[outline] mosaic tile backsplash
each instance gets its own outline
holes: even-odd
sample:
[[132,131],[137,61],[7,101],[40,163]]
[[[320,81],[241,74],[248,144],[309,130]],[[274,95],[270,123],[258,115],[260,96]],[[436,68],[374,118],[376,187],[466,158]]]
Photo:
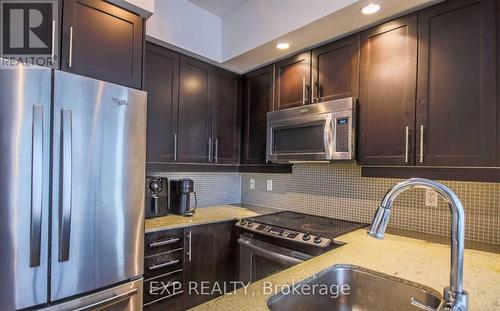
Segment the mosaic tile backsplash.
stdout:
[[[233,204],[241,202],[241,179],[239,173],[148,173],[147,176],[164,177],[171,179],[188,178],[194,180],[194,188],[197,193],[198,203],[198,207],[204,207],[216,205]],[[194,200],[191,200],[192,205],[194,205]]]
[[[387,190],[401,179],[361,178],[361,167],[351,163],[335,163],[333,164],[295,164],[292,174],[216,173],[149,173],[148,175],[172,178],[190,178],[194,180],[200,207],[238,203],[252,204],[325,216],[369,223],[372,219],[376,209]],[[459,182],[455,181],[440,181],[455,191],[463,203],[466,213],[466,239],[476,241],[500,244],[500,183]],[[413,189],[404,193],[396,200],[389,224],[390,227],[440,235],[449,235],[450,227],[450,212],[444,201],[440,199],[438,207],[429,207],[425,205],[425,189]],[[266,191],[266,180],[273,180],[273,191]],[[256,190],[250,190],[250,178],[256,179]]]
[[[259,205],[343,219],[369,223],[385,193],[401,179],[361,178],[361,167],[351,163],[335,163],[333,164],[298,164],[294,165],[292,174],[261,174],[245,173],[241,174],[241,199],[242,203]],[[455,191],[464,205],[466,216],[466,239],[476,241],[500,244],[500,183],[461,182],[453,181],[440,181]],[[391,227],[441,235],[449,235],[451,214],[445,201],[440,198],[438,207],[429,207],[425,205],[425,189],[413,189],[404,193],[396,200],[389,224]],[[272,180],[272,191],[266,191],[266,180]],[[255,179],[255,190],[250,190],[250,178]]]

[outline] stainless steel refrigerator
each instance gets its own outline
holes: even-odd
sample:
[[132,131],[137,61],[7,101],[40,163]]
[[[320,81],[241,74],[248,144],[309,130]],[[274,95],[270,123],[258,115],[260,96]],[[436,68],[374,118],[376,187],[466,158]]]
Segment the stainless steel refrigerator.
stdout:
[[67,73],[38,67],[20,66],[14,69],[0,69],[0,310],[15,310],[33,307],[54,310],[142,310],[142,297],[144,202],[146,113],[146,93],[141,91]]

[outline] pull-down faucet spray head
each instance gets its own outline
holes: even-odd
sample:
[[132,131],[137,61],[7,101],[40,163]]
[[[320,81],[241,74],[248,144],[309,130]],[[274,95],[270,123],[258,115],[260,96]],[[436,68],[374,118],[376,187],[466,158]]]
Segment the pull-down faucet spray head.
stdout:
[[[383,239],[388,223],[393,203],[396,198],[403,192],[412,188],[422,188],[434,190],[448,203],[451,215],[451,257],[450,286],[444,289],[444,301],[439,310],[468,311],[468,296],[467,292],[463,290],[463,269],[465,225],[465,219],[463,206],[459,199],[453,191],[444,185],[431,180],[418,178],[413,178],[397,184],[387,192],[377,210],[368,233],[371,236],[378,239]],[[419,302],[415,303],[411,302],[423,309],[427,308]]]

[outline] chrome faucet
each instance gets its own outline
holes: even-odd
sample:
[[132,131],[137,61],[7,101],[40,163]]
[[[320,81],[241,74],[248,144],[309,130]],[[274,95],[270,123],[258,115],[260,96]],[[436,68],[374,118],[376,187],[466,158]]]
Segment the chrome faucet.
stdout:
[[[450,286],[445,288],[443,296],[444,300],[437,310],[463,311],[468,311],[468,293],[463,290],[463,271],[464,249],[464,232],[465,228],[464,211],[462,204],[456,194],[449,188],[437,182],[431,180],[419,178],[413,178],[397,184],[386,193],[375,215],[368,233],[369,235],[378,239],[383,239],[386,230],[394,200],[403,192],[412,188],[422,188],[434,190],[443,198],[447,201],[452,215],[451,232],[451,259]],[[415,299],[412,299],[411,303],[420,308],[426,310],[436,310],[430,307]]]

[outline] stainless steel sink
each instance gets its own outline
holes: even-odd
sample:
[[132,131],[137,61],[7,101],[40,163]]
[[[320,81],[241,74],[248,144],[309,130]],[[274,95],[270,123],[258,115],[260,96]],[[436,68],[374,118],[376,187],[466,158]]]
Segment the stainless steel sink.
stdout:
[[[283,287],[281,292],[269,298],[268,303],[269,310],[303,310],[312,311],[316,310],[367,311],[380,311],[422,310],[411,303],[413,298],[436,310],[441,302],[441,296],[437,291],[416,283],[351,265],[335,265],[289,288]],[[342,294],[342,285],[344,290]]]

